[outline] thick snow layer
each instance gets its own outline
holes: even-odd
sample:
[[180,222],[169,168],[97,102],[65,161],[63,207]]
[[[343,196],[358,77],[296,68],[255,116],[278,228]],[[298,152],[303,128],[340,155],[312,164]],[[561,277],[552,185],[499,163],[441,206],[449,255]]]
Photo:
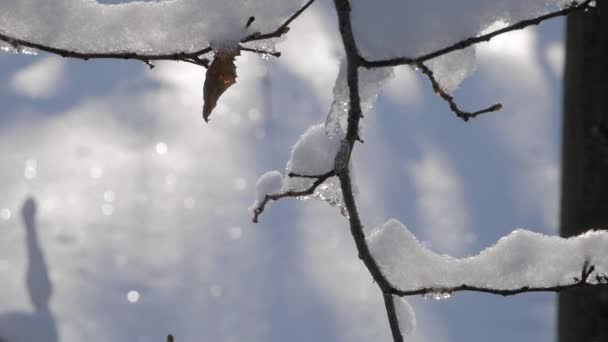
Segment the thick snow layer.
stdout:
[[206,47],[213,41],[237,40],[245,34],[244,27],[250,16],[255,16],[256,20],[250,28],[251,32],[272,32],[303,4],[303,0],[246,0],[236,1],[214,0],[185,0],[142,2],[138,1],[115,5],[104,5],[92,0],[0,0],[0,32],[18,38],[56,47],[85,52],[131,51],[145,53],[162,53],[180,51],[193,51]]
[[496,289],[516,289],[524,286],[537,287],[548,287],[572,284],[575,277],[580,277],[583,266],[586,260],[595,267],[595,272],[587,279],[594,283],[596,275],[603,275],[608,272],[608,231],[592,231],[577,237],[566,239],[553,236],[548,236],[524,230],[516,230],[476,256],[458,259],[445,255],[439,255],[425,248],[404,225],[395,220],[390,220],[382,226],[374,230],[368,237],[368,242],[373,255],[390,281],[399,288],[406,291],[427,288],[445,289],[465,285]]
[[414,57],[446,46],[466,38],[475,36],[496,21],[514,22],[548,12],[568,3],[568,0],[503,0],[499,1],[471,0],[446,1],[442,0],[431,0],[414,2],[398,0],[351,0],[353,27],[359,49],[364,56],[371,59],[378,59],[405,56]]

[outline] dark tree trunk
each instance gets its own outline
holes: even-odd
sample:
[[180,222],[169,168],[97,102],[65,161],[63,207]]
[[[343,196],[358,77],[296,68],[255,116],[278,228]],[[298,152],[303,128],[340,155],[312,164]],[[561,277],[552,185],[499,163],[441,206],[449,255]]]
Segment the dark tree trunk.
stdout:
[[[598,0],[597,9],[569,16],[567,24],[566,64],[564,78],[564,114],[562,170],[561,226],[561,235],[567,237],[580,234],[590,229],[599,228],[608,229],[608,0]],[[569,291],[559,295],[558,324],[558,342],[608,342],[608,290],[589,289]]]

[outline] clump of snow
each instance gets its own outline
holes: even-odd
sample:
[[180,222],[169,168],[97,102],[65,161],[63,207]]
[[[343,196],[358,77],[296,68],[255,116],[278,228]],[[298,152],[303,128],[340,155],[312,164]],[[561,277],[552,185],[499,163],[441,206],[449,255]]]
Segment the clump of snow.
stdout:
[[[335,136],[333,137],[328,134],[323,124],[318,124],[311,127],[301,136],[292,149],[291,156],[286,167],[286,175],[293,174],[315,176],[322,175],[334,170],[334,162],[341,145],[341,139]],[[257,206],[267,193],[273,193],[294,190],[298,191],[310,188],[317,178],[287,177],[281,178],[280,172],[272,171],[263,175],[258,179],[256,187],[256,201],[253,207]],[[346,214],[339,182],[336,176],[328,179],[316,189],[312,196],[306,196],[301,199],[311,197],[325,201],[334,206],[339,207],[345,216]],[[353,190],[356,195],[358,190],[355,185]]]
[[416,331],[416,317],[415,312],[411,306],[404,298],[393,296],[393,301],[400,329],[402,333],[406,334],[410,334]]
[[[303,175],[322,175],[334,169],[334,164],[335,158],[340,148],[341,137],[335,136],[330,136],[322,123],[311,127],[304,133],[293,147],[290,159],[287,164],[286,170],[287,174],[292,173]],[[317,188],[312,197],[326,201],[331,205],[339,207],[345,214],[342,195],[339,182],[337,178],[333,177]],[[295,189],[300,190],[308,189],[313,183],[315,179],[295,177],[286,177],[285,181],[283,185],[283,190]]]
[[595,272],[589,277],[588,282],[596,282],[595,275],[603,275],[608,273],[608,256],[605,252],[608,248],[608,231],[591,231],[580,236],[567,239],[554,236],[549,236],[524,230],[516,230],[476,256],[459,259],[437,254],[425,248],[403,224],[393,219],[373,231],[367,238],[372,254],[391,283],[402,290],[414,290],[424,288],[451,288],[463,285],[497,289],[517,289],[525,286],[536,287],[548,287],[571,284],[579,277],[586,260],[595,267]]
[[260,176],[256,183],[255,190],[256,199],[253,205],[253,208],[257,207],[264,199],[267,194],[276,193],[280,191],[283,185],[283,177],[280,172],[276,171],[270,171]]
[[[180,51],[194,51],[206,47],[213,41],[235,41],[252,32],[272,32],[305,2],[301,0],[246,0],[236,1],[214,0],[190,0],[145,2],[141,1],[110,5],[90,0],[19,0],[19,1],[0,1],[0,32],[9,36],[55,47],[84,52],[108,52],[112,51],[148,53],[156,54]],[[250,16],[255,16],[255,20],[246,33],[245,25]]]

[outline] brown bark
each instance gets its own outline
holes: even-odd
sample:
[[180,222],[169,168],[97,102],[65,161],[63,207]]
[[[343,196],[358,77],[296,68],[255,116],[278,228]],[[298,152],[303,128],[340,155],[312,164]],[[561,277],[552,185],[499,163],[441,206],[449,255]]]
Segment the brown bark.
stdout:
[[[564,113],[562,171],[561,227],[561,235],[567,237],[580,234],[590,229],[608,229],[608,3],[604,0],[599,0],[596,9],[570,15],[567,20],[566,63],[564,77]],[[571,290],[559,294],[558,307],[558,342],[608,342],[608,290],[588,288]]]

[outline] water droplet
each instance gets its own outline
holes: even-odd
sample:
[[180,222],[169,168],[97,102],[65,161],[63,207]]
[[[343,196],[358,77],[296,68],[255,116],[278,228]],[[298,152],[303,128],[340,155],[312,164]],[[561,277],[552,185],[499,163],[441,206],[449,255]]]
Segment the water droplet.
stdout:
[[435,290],[437,291],[430,292],[423,294],[423,298],[427,299],[440,300],[448,299],[453,296],[453,291],[445,290]]
[[29,159],[25,161],[24,176],[27,180],[35,178],[37,175],[37,161],[34,159]]
[[2,208],[1,210],[0,208],[0,216],[3,220],[7,221],[8,220],[11,218],[11,213],[10,209],[6,208]]
[[101,208],[102,212],[105,216],[109,216],[113,215],[114,211],[114,207],[110,204],[103,204]]
[[177,181],[177,177],[175,174],[171,173],[165,177],[165,182],[167,186],[171,188],[174,187]]
[[103,194],[104,201],[109,202],[113,202],[115,199],[115,194],[114,192],[110,190],[106,190]]
[[158,142],[155,147],[156,151],[159,155],[163,155],[167,153],[168,151],[168,146],[166,143],[162,142]]
[[128,292],[126,297],[129,302],[132,303],[137,303],[140,299],[140,295],[138,291],[132,290]]
[[16,44],[12,45],[4,42],[0,42],[0,51],[16,54],[36,55],[38,54],[38,50],[21,46]]

